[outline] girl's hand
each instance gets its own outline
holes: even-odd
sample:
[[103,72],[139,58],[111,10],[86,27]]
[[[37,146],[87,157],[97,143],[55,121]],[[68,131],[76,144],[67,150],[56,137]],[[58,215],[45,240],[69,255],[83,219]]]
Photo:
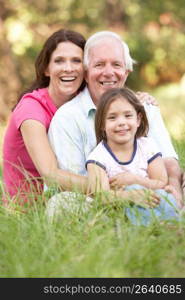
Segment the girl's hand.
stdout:
[[119,174],[114,176],[109,179],[110,187],[115,190],[115,189],[119,189],[123,188],[127,185],[135,184],[137,183],[136,176],[136,175],[130,172],[126,171],[126,172],[119,173]]
[[141,104],[148,103],[146,104],[151,104],[157,106],[158,106],[158,102],[157,101],[154,97],[149,94],[145,92],[138,92],[140,91],[136,92],[136,95],[139,100],[141,103]]

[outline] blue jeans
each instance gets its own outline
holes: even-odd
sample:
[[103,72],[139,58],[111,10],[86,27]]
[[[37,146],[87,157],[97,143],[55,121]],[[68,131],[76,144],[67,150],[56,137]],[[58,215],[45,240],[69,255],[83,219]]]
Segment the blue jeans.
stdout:
[[[125,211],[126,215],[133,225],[144,225],[146,226],[155,221],[158,220],[158,221],[163,220],[179,220],[179,217],[177,205],[176,201],[172,194],[168,193],[165,190],[161,189],[157,189],[159,190],[155,190],[156,194],[160,196],[160,204],[154,208],[145,208],[135,205],[131,206],[133,207],[125,208]],[[126,190],[147,189],[142,186],[135,184],[136,185],[131,185],[126,187]]]

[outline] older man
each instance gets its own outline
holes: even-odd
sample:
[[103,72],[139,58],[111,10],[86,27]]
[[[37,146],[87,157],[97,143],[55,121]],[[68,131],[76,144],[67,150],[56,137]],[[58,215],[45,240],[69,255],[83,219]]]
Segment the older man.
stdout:
[[[107,31],[103,31],[93,35],[87,40],[84,55],[85,78],[87,83],[87,87],[71,101],[59,108],[52,120],[49,131],[49,138],[53,149],[56,155],[58,162],[60,168],[71,171],[77,174],[86,175],[85,163],[88,155],[96,145],[96,141],[94,127],[94,118],[97,104],[102,94],[108,89],[115,87],[123,87],[126,81],[128,75],[133,69],[133,61],[130,55],[128,46],[117,34]],[[178,157],[173,147],[168,133],[164,124],[158,107],[147,103],[146,98],[150,96],[146,93],[139,93],[138,96],[142,101],[144,98],[144,105],[149,122],[149,136],[153,137],[164,157],[169,177],[169,183],[175,187],[175,189],[180,207],[181,197],[181,189],[180,182],[181,172],[177,161]]]

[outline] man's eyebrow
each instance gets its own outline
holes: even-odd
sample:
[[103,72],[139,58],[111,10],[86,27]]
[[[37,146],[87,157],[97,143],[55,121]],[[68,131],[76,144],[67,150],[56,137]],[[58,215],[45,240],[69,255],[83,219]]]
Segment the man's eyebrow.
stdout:
[[94,61],[95,63],[98,62],[102,62],[106,59],[100,58],[99,59],[95,59]]

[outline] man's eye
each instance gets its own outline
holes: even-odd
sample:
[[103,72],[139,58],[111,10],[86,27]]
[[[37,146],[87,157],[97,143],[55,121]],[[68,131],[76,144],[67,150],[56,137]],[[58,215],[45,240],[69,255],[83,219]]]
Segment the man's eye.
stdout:
[[100,67],[104,64],[101,63],[98,63],[94,66],[96,67]]
[[114,66],[117,67],[121,68],[122,66],[122,64],[118,62],[116,62],[115,61]]

